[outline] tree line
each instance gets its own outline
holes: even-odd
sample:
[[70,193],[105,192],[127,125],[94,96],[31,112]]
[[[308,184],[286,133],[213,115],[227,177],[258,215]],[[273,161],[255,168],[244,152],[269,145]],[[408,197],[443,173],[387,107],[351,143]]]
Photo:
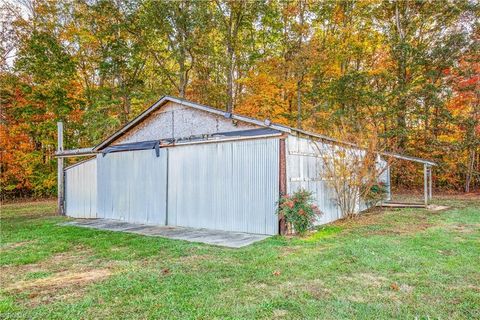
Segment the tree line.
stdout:
[[[66,148],[91,147],[130,120],[162,95],[173,95],[234,112],[329,135],[339,127],[346,127],[354,134],[358,132],[376,134],[385,148],[438,161],[433,183],[439,188],[470,191],[480,186],[479,26],[478,22],[479,4],[475,1],[390,1],[368,0],[363,1],[257,0],[253,1],[214,0],[210,1],[102,0],[21,0],[1,4],[1,93],[1,185],[3,194],[46,196],[55,193],[56,183],[55,159],[56,121],[65,121]],[[420,182],[419,167],[402,163],[394,173],[395,184],[408,186]]]

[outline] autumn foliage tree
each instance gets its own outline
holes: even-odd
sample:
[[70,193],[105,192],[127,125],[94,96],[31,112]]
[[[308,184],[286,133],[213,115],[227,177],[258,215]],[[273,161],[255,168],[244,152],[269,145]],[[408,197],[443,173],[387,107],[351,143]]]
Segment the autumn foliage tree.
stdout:
[[[163,94],[175,95],[223,109],[329,135],[345,124],[352,135],[362,132],[377,132],[381,145],[412,155],[430,158],[439,163],[434,176],[435,187],[471,191],[479,188],[478,112],[478,4],[468,0],[453,1],[318,1],[304,0],[282,1],[240,1],[222,0],[200,1],[103,0],[83,1],[51,0],[22,0],[0,4],[1,154],[1,195],[51,195],[55,193],[55,160],[52,156],[55,146],[55,121],[65,121],[67,147],[86,147],[97,143],[134,117]],[[416,167],[405,165],[393,173],[393,180],[398,187],[422,184]]]
[[[449,154],[455,157],[445,156],[445,166],[449,168],[448,173],[452,184],[458,184],[463,181],[463,187],[466,192],[470,192],[471,188],[480,177],[480,61],[480,57],[477,46],[465,53],[460,60],[457,68],[453,68],[445,71],[448,75],[448,79],[451,83],[453,93],[452,97],[448,102],[448,108],[452,115],[454,120],[450,123],[451,129],[450,134],[443,136],[443,141],[454,151]],[[478,34],[476,40],[478,46]]]
[[[384,151],[382,146],[379,143],[378,136],[374,134],[351,135],[345,126],[341,126],[336,130],[335,135],[340,141],[348,141],[356,143],[353,146],[349,144],[334,144],[313,140],[309,141],[314,148],[316,155],[320,161],[322,175],[317,178],[324,181],[334,191],[334,198],[343,218],[351,218],[357,216],[362,210],[364,204],[374,205],[377,203],[368,203],[386,200],[386,194],[384,188],[384,181],[382,181],[382,176],[388,169],[388,165],[392,165],[392,159],[382,159],[380,153]],[[372,195],[377,192],[377,196]]]

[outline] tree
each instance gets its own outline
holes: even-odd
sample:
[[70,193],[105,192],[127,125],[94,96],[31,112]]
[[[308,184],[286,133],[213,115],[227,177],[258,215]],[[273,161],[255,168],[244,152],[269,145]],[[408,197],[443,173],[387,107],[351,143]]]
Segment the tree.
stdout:
[[166,77],[175,90],[175,94],[183,98],[186,96],[189,83],[192,71],[195,65],[197,54],[202,44],[202,40],[205,26],[208,22],[207,14],[208,6],[207,2],[199,2],[183,0],[170,2],[146,1],[143,5],[141,11],[142,32],[140,36],[145,38],[146,45],[145,48],[153,59],[154,64],[160,76]]
[[[359,138],[358,133],[353,137],[345,127],[338,130],[336,135],[341,141],[356,142],[357,147],[348,144],[344,145],[332,144],[311,140],[311,144],[313,145],[320,160],[322,171],[321,179],[325,180],[332,190],[335,196],[334,198],[340,210],[343,217],[348,218],[355,217],[361,210],[362,202],[368,202],[372,200],[379,201],[383,200],[386,191],[381,180],[382,175],[388,167],[387,161],[382,163],[379,154],[382,150],[379,150],[378,140],[375,135],[367,137]],[[371,192],[378,192],[378,197],[372,197]]]
[[15,46],[17,39],[14,27],[15,20],[17,20],[20,15],[20,10],[17,6],[9,5],[6,3],[2,4],[4,5],[0,5],[0,67],[0,71],[7,72],[10,68],[12,58],[14,54]]
[[[65,120],[67,147],[85,147],[95,145],[163,95],[172,94],[223,109],[329,135],[345,126],[352,135],[376,131],[382,146],[416,156],[430,158],[440,164],[435,170],[436,187],[472,190],[479,187],[478,115],[476,78],[478,55],[478,4],[468,0],[449,2],[400,0],[396,1],[335,1],[319,2],[307,0],[251,1],[211,0],[207,1],[99,0],[81,1],[59,0],[20,0],[1,4],[1,119],[3,144],[2,185],[20,194],[52,192],[54,171],[52,154],[55,143],[55,121]],[[421,182],[415,168],[402,165],[392,178],[399,187]]]
[[[3,72],[1,76],[2,82],[1,100],[2,104],[2,121],[1,125],[2,141],[2,188],[15,193],[27,194],[32,193],[39,196],[53,194],[56,184],[54,159],[56,122],[60,120],[69,122],[71,130],[67,132],[68,141],[73,142],[75,125],[80,120],[82,103],[78,96],[81,91],[75,77],[76,71],[75,63],[57,38],[57,25],[48,19],[40,18],[35,11],[31,15],[36,19],[33,24],[27,24],[21,20],[17,21],[20,31],[15,35],[18,39],[17,56],[13,68],[14,73]],[[54,15],[57,9],[49,3],[31,7],[35,10]]]
[[448,79],[453,83],[454,96],[449,105],[450,110],[455,119],[454,123],[456,127],[454,130],[458,136],[455,140],[457,141],[461,157],[449,160],[456,163],[460,160],[463,165],[462,171],[464,172],[464,188],[465,192],[470,192],[472,184],[480,179],[480,162],[479,164],[480,143],[480,63],[477,45],[478,41],[478,28],[475,37],[476,41],[471,49],[464,54],[457,68],[453,69]]
[[241,40],[246,36],[242,33],[252,27],[255,19],[255,2],[240,0],[242,1],[225,0],[227,1],[214,0],[217,6],[216,15],[218,22],[217,28],[221,33],[223,42],[225,47],[226,61],[226,108],[227,112],[232,112],[234,108],[235,92],[236,73],[240,70],[236,70],[237,61],[239,54],[239,50],[241,46]]

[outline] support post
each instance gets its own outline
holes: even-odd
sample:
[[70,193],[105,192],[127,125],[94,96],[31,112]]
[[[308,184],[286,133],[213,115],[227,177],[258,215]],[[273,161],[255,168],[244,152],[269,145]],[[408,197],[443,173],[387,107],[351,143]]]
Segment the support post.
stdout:
[[[57,186],[58,208],[58,215],[65,215],[64,206],[64,161],[62,157],[57,157]],[[57,152],[63,152],[63,122],[57,122],[57,132],[58,130],[57,139]]]
[[426,208],[428,205],[428,168],[427,164],[424,164],[424,202]]
[[391,168],[390,164],[387,163],[387,169],[388,193],[388,199],[386,200],[390,201],[392,200],[392,196],[391,179]]
[[433,189],[432,184],[432,166],[429,166],[429,200],[432,200],[432,187]]

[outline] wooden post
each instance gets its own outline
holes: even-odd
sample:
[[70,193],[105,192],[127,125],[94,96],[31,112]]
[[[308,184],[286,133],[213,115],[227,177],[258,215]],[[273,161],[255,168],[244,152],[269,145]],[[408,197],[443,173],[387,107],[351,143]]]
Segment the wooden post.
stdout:
[[[62,157],[57,157],[57,186],[58,208],[58,215],[65,215],[64,208],[64,162]],[[63,152],[63,122],[57,122],[57,129],[58,133],[57,138],[57,152]]]
[[428,205],[428,172],[428,168],[427,164],[424,164],[424,203],[426,208]]
[[388,197],[388,201],[392,201],[392,196],[391,179],[391,168],[390,164],[387,163],[387,172],[388,190],[389,192]]
[[432,200],[432,166],[430,166],[429,169],[429,200]]

